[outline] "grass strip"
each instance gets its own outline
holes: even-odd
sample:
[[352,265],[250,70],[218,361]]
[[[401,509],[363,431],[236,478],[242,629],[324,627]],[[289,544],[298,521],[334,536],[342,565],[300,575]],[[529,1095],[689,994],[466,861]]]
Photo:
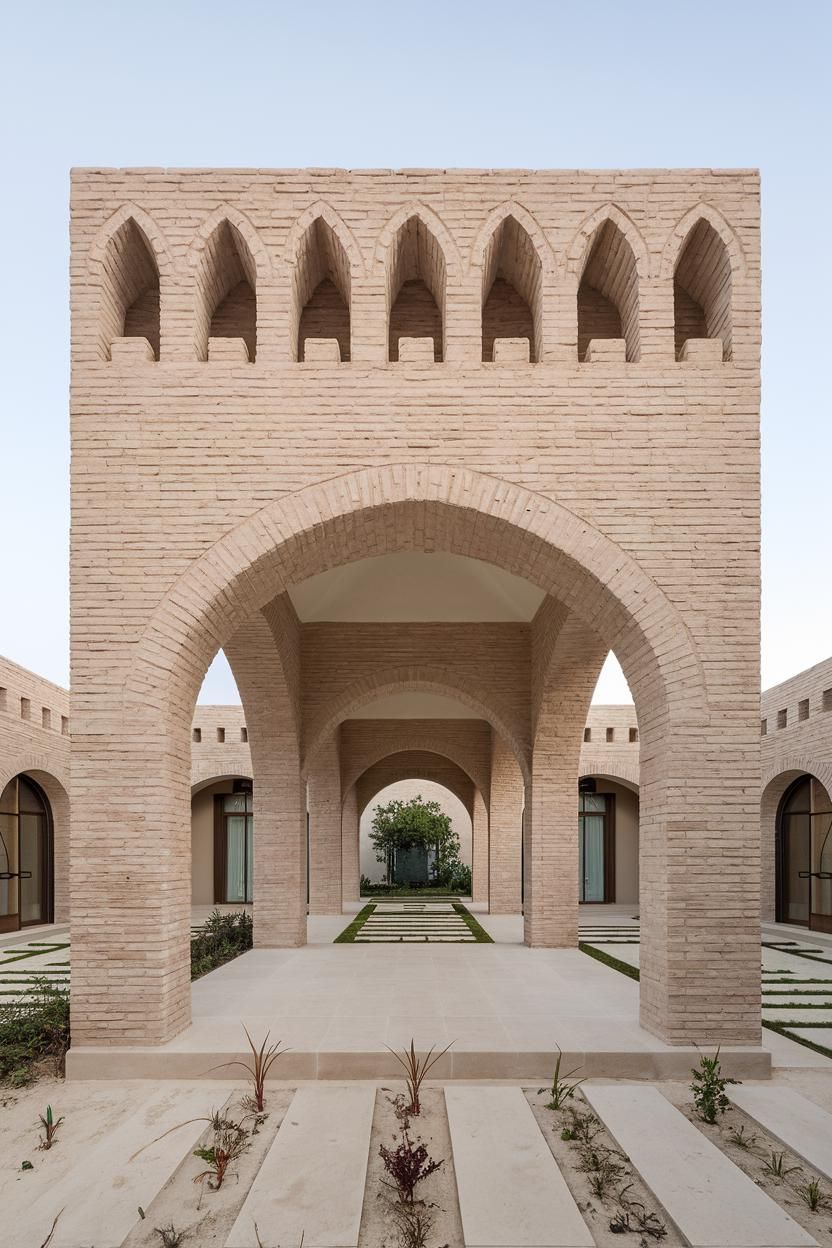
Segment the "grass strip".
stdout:
[[453,902],[453,909],[463,921],[475,937],[477,943],[494,943],[492,938],[471,913],[461,902]]
[[353,943],[356,936],[368,919],[374,912],[376,908],[375,903],[369,903],[363,907],[349,924],[335,939],[333,943]]
[[634,980],[639,981],[640,977],[639,969],[585,942],[579,942],[578,947],[582,952]]
[[800,1036],[799,1032],[790,1031],[788,1023],[770,1021],[763,1019],[762,1026],[767,1029],[773,1031],[826,1057],[832,1058],[832,1049]]

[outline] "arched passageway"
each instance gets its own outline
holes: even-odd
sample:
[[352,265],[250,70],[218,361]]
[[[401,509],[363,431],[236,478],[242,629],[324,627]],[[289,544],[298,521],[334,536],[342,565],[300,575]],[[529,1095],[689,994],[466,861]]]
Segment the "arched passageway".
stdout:
[[[74,982],[86,1039],[112,1036],[111,1023],[96,1018],[91,999],[105,989],[122,1038],[165,1039],[187,1023],[189,1005],[183,898],[189,882],[188,779],[191,716],[202,677],[218,647],[226,649],[245,706],[258,804],[258,867],[254,878],[255,940],[261,946],[303,944],[306,920],[306,777],[323,739],[307,725],[329,732],[351,713],[352,699],[341,690],[333,713],[305,700],[305,684],[324,651],[326,629],[308,632],[291,610],[287,589],[328,569],[394,551],[439,550],[485,562],[536,585],[551,605],[522,636],[501,635],[499,655],[515,664],[516,687],[532,688],[531,702],[508,691],[489,697],[497,664],[463,650],[456,671],[460,698],[486,674],[480,698],[470,698],[510,744],[525,787],[525,938],[530,945],[574,945],[577,935],[575,796],[587,706],[604,654],[615,650],[636,702],[642,751],[641,830],[642,950],[641,1013],[643,1025],[671,1041],[754,1041],[759,1029],[759,944],[753,921],[759,904],[753,861],[738,851],[748,843],[748,821],[741,816],[747,778],[727,769],[711,718],[706,673],[690,635],[668,597],[631,557],[589,524],[549,499],[491,477],[433,466],[360,471],[275,501],[235,528],[184,572],[156,609],[133,653],[123,693],[123,716],[106,737],[79,736],[79,758],[91,779],[80,794],[77,850],[91,873],[106,863],[113,883],[96,907],[82,906],[77,917]],[[119,930],[128,949],[136,920],[117,883],[121,849],[127,864],[140,827],[149,871],[130,882],[130,898],[141,900],[141,957],[124,957],[102,933]],[[96,805],[96,778],[132,795],[103,821]],[[715,773],[736,798],[736,816],[728,825],[711,801]],[[437,655],[466,634],[429,632],[426,624],[418,638]],[[708,922],[719,923],[732,914],[732,945],[700,938]],[[685,994],[673,991],[675,969],[685,965]],[[408,660],[400,679],[421,681]],[[688,923],[692,905],[702,922]]]

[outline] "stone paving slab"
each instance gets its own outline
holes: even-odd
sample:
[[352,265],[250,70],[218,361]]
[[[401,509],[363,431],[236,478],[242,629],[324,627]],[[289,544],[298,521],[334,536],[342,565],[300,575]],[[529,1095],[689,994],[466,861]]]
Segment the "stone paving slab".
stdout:
[[263,1248],[294,1248],[302,1241],[305,1248],[356,1248],[358,1242],[376,1089],[366,1086],[320,1086],[298,1089],[226,1242],[226,1248],[253,1248],[255,1223]]
[[462,1220],[465,1248],[592,1248],[593,1239],[541,1133],[521,1088],[445,1087],[445,1095]]
[[816,1245],[816,1241],[792,1219],[654,1087],[586,1084],[582,1088],[587,1100],[691,1248],[797,1248],[804,1245]]
[[[14,1227],[14,1248],[41,1248],[56,1214],[61,1212],[49,1248],[117,1248],[139,1219],[138,1206],[148,1207],[208,1125],[206,1121],[187,1120],[210,1114],[210,1103],[205,1089],[170,1090],[157,1094],[129,1116],[86,1153],[71,1170],[33,1204],[24,1181],[4,1199],[2,1216],[5,1227]],[[178,1124],[187,1124],[154,1144],[150,1142]],[[150,1144],[132,1160],[133,1153]]]
[[832,1180],[832,1115],[793,1089],[780,1086],[764,1086],[747,1084],[728,1088],[728,1094],[732,1102],[752,1117],[768,1132],[803,1159],[818,1172]]

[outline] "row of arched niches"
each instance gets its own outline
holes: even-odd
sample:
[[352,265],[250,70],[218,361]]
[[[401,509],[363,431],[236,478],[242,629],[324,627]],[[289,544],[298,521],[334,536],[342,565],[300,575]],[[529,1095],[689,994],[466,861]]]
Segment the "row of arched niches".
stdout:
[[[733,293],[743,254],[731,229],[714,209],[691,210],[666,242],[661,263],[652,258],[627,215],[612,208],[585,231],[574,254],[560,261],[533,220],[517,205],[497,221],[463,278],[461,263],[445,254],[454,244],[427,211],[415,211],[392,229],[372,261],[382,269],[373,287],[366,279],[373,268],[338,215],[324,208],[295,231],[282,266],[274,266],[247,217],[229,207],[201,237],[188,266],[177,268],[170,263],[151,218],[134,206],[121,209],[95,250],[99,276],[99,357],[135,354],[139,338],[144,359],[165,359],[165,284],[190,283],[195,359],[255,360],[269,327],[258,314],[258,285],[284,280],[283,298],[289,305],[286,360],[337,364],[354,358],[354,318],[367,313],[368,289],[384,304],[387,360],[428,363],[446,360],[448,322],[460,287],[470,281],[465,316],[480,316],[482,362],[534,363],[546,357],[547,307],[569,305],[577,328],[577,361],[636,362],[641,359],[646,322],[657,319],[643,294],[649,280],[652,302],[665,300],[667,335],[672,314],[675,359],[713,365],[733,358]],[[380,313],[374,323],[384,331]]]

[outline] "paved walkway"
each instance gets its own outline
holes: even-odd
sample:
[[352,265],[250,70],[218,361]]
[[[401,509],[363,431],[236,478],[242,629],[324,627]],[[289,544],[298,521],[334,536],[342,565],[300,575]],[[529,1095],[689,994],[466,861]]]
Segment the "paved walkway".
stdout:
[[454,908],[450,902],[434,901],[427,902],[411,901],[380,901],[354,938],[354,943],[457,943],[475,942],[476,938],[464,919]]

